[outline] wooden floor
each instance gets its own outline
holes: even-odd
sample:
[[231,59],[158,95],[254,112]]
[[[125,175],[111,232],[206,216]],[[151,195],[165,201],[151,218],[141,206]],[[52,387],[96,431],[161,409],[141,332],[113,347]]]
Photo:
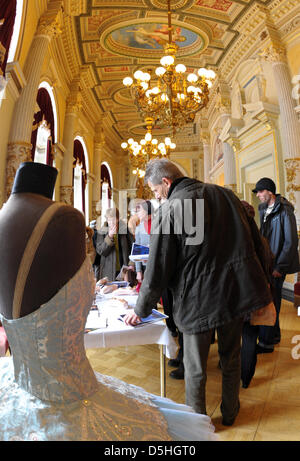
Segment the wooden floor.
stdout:
[[[241,410],[233,426],[225,427],[221,425],[220,400],[221,386],[221,372],[218,366],[217,342],[211,346],[208,368],[207,393],[207,412],[211,417],[217,433],[222,441],[300,441],[300,319],[297,315],[297,311],[291,302],[283,301],[280,318],[282,337],[281,343],[276,346],[273,354],[258,354],[258,361],[255,375],[248,389],[241,388],[240,393]],[[157,345],[134,347],[123,347],[111,349],[92,349],[87,351],[91,364],[96,371],[119,378],[125,381],[142,387],[149,392],[160,395],[159,360],[159,350]],[[179,403],[185,403],[184,380],[174,380],[169,377],[169,373],[172,369],[167,366],[167,397]]]

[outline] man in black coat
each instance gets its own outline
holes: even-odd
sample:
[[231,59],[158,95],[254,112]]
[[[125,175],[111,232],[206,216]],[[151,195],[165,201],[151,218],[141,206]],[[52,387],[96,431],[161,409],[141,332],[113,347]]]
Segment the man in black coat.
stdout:
[[276,185],[272,179],[265,177],[259,180],[253,190],[261,202],[259,206],[260,222],[260,229],[261,233],[268,241],[272,252],[274,256],[274,264],[271,283],[272,287],[274,302],[277,314],[276,322],[274,327],[260,327],[259,343],[257,349],[257,353],[273,352],[275,344],[280,343],[281,337],[279,318],[282,295],[282,289],[286,274],[296,273],[300,270],[299,263],[297,228],[293,205],[287,200],[279,194],[276,194]]
[[186,401],[197,412],[206,414],[205,388],[207,360],[213,331],[217,330],[219,355],[222,372],[222,400],[221,409],[224,425],[232,425],[239,410],[239,393],[241,372],[240,355],[241,332],[244,318],[246,314],[271,302],[271,295],[264,272],[256,254],[246,213],[240,201],[231,190],[215,185],[208,184],[183,176],[177,167],[165,158],[147,163],[145,179],[157,199],[168,198],[159,209],[152,225],[149,257],[143,283],[134,312],[127,315],[126,323],[134,325],[150,313],[153,306],[161,295],[163,289],[167,287],[171,289],[174,301],[173,310],[174,320],[178,328],[183,334]]

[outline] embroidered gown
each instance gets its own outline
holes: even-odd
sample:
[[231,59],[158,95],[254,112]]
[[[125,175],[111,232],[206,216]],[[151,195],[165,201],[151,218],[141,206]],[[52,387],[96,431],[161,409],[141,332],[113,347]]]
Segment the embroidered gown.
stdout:
[[76,275],[50,300],[28,316],[10,320],[0,316],[7,335],[11,350],[13,356],[0,358],[0,440],[80,441],[85,440],[133,441],[180,440],[217,440],[210,418],[193,412],[191,408],[148,393],[142,389],[119,380],[94,372],[86,356],[84,345],[84,328],[93,298],[95,281],[88,256]]

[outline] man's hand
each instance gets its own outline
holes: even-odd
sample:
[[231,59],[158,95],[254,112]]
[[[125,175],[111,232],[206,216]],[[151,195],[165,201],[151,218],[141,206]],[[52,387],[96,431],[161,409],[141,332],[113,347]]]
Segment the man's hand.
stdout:
[[274,270],[272,274],[272,275],[274,278],[278,278],[282,277],[282,274],[279,272],[275,270]]
[[126,325],[133,325],[133,326],[138,324],[141,323],[141,319],[138,315],[137,316],[133,310],[127,314],[126,315],[124,318],[124,321]]
[[112,227],[109,227],[109,231],[108,234],[111,239],[112,239],[115,237],[113,236],[117,234],[117,225],[113,225]]

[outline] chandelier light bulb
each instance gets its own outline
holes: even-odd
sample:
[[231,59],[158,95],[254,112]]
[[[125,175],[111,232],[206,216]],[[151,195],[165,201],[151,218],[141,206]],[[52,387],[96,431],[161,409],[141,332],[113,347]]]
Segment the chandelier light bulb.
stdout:
[[126,86],[130,87],[132,85],[133,81],[134,80],[130,77],[125,77],[123,80],[123,84]]
[[191,87],[190,85],[187,89],[187,92],[190,93],[195,91],[195,87],[191,85]]
[[122,149],[126,149],[128,145],[126,142],[123,142],[121,145]]
[[186,99],[185,98],[185,97],[184,93],[177,93],[177,97],[179,101],[182,100]]
[[186,66],[182,64],[177,64],[175,68],[176,72],[181,73],[185,73],[186,71]]
[[168,137],[166,137],[165,140],[165,144],[166,146],[170,146],[171,144],[171,139]]
[[146,140],[144,139],[143,138],[140,142],[140,143],[143,147],[146,143]]
[[175,143],[171,143],[170,147],[171,149],[175,149],[176,148],[176,144]]
[[187,76],[187,80],[191,83],[195,83],[198,79],[197,75],[193,73],[192,73]]
[[200,68],[198,71],[198,75],[201,77],[206,79],[206,77],[207,79],[209,74],[208,73],[209,71],[205,68]]
[[161,99],[163,102],[167,102],[169,100],[168,96],[164,93],[161,95]]
[[139,70],[134,73],[134,78],[137,80],[143,80],[143,74],[145,74],[141,71]]
[[158,95],[156,94],[160,93],[160,89],[158,87],[154,87],[152,90],[152,92],[154,95]]
[[148,84],[148,83],[144,81],[143,80],[140,84],[144,91],[146,91],[147,90],[149,85]]
[[137,174],[137,170],[135,169],[131,171],[133,172],[132,173],[135,175]]
[[158,144],[158,140],[154,138],[153,140],[152,138],[152,143],[153,145],[157,145]]
[[163,67],[160,67],[156,68],[155,72],[158,77],[161,77],[166,71],[167,70]]
[[169,55],[170,56],[163,56],[160,61],[161,65],[165,67],[166,67],[170,66],[174,64],[174,57]]
[[216,76],[215,72],[212,70],[208,70],[207,73],[207,78],[212,79],[210,80],[214,80]]
[[134,142],[133,138],[129,138],[131,139],[128,139],[128,144],[130,145],[134,143]]
[[141,79],[147,82],[149,82],[151,78],[151,76],[148,72],[144,72],[143,75],[143,79]]
[[145,138],[146,141],[151,141],[152,137],[151,133],[147,132],[149,133],[146,133]]

